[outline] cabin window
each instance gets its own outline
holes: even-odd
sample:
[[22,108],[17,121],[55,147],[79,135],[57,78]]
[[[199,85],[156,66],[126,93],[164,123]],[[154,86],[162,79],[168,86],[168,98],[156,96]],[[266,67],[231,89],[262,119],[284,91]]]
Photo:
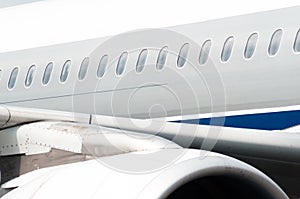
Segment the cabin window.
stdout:
[[269,44],[268,53],[271,57],[272,56],[276,55],[279,49],[282,36],[282,32],[284,32],[280,29],[279,29],[275,31],[272,36]]
[[49,84],[47,83],[49,82],[52,72],[53,68],[53,64],[51,61],[46,67],[44,72],[42,81],[43,85]]
[[145,48],[144,51],[143,49],[139,55],[136,66],[136,70],[137,72],[141,72],[143,69],[145,65],[148,53],[148,52]]
[[159,70],[163,69],[163,66],[164,68],[166,62],[167,56],[168,47],[163,47],[160,51],[157,59],[156,68]]
[[108,55],[104,55],[100,60],[97,71],[97,77],[99,78],[103,77],[104,74],[107,66],[108,60]]
[[119,58],[116,70],[116,74],[119,75],[121,75],[124,71],[127,60],[128,54],[127,52],[123,52]]
[[8,87],[9,89],[13,89],[17,80],[19,70],[18,67],[15,67],[12,71],[10,75],[10,77],[8,83]]
[[227,62],[231,56],[232,51],[234,42],[234,40],[233,36],[230,36],[229,39],[228,37],[224,43],[221,55],[221,59],[223,62]]
[[200,65],[202,65],[206,63],[208,59],[211,47],[211,40],[206,40],[203,44],[200,51],[199,57],[199,61]]
[[67,80],[70,70],[71,66],[71,62],[72,61],[68,60],[64,63],[62,70],[61,71],[60,80],[61,82],[65,82]]
[[294,52],[300,52],[300,29],[299,29],[296,35],[296,36],[294,43],[294,47],[293,45]]
[[34,66],[33,64],[29,69],[26,76],[25,81],[25,85],[26,87],[30,87],[33,81],[36,68],[35,64]]
[[258,38],[258,34],[256,33],[254,33],[250,35],[248,39],[245,47],[244,56],[246,59],[250,59],[253,55],[255,50]]
[[188,52],[190,47],[189,43],[185,43],[181,48],[179,52],[178,58],[177,61],[177,66],[181,68],[182,67],[183,67],[186,62],[187,56],[188,56]]
[[81,80],[83,80],[85,77],[87,73],[89,63],[89,59],[87,56],[86,59],[85,57],[83,61],[82,61],[78,75],[78,79]]

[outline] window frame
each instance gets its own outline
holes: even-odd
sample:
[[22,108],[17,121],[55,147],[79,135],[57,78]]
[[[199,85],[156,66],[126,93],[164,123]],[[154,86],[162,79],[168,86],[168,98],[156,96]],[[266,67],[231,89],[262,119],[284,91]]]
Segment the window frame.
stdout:
[[176,64],[178,68],[183,68],[186,63],[189,60],[187,60],[189,53],[190,47],[190,43],[187,42],[183,44],[180,49],[177,57],[177,61]]
[[[200,50],[199,55],[198,61],[200,65],[205,65],[207,62],[209,58],[211,52],[212,44],[212,39],[206,39],[203,43]],[[204,59],[205,58],[205,60],[204,62],[201,62],[201,57],[203,57],[202,55],[204,54],[202,54],[206,49],[203,48],[207,46],[207,44],[209,44],[209,48],[207,52],[207,56],[205,54]],[[206,59],[205,57],[205,55],[206,56]]]
[[[256,53],[259,37],[259,33],[257,32],[252,32],[247,39],[247,40],[246,44],[244,48],[244,52],[243,55],[244,59],[248,60],[252,59],[255,54],[255,51]],[[248,48],[249,50],[249,44],[250,44],[249,42],[253,43],[253,41],[251,40],[255,35],[256,37],[255,42],[254,49],[252,53],[249,57],[246,56],[247,50]]]
[[[122,52],[118,59],[118,60],[115,72],[116,76],[118,76],[118,77],[122,75],[123,73],[124,75],[124,71],[125,71],[128,60],[128,53],[129,52],[126,51]],[[121,66],[121,71],[119,71],[119,70]]]
[[[9,78],[7,84],[8,91],[9,90],[13,90],[15,87],[17,83],[19,74],[19,69],[20,71],[19,67],[15,66],[17,67],[14,67],[10,73]],[[14,71],[16,71],[16,76],[13,83],[12,87],[9,86],[12,79],[12,75],[14,74]]]
[[[47,85],[48,85],[51,80],[52,76],[53,68],[54,68],[54,64],[53,62],[49,62],[46,66],[43,73],[42,80],[42,85],[46,86]],[[46,72],[48,71],[50,66],[51,66],[51,68],[48,80],[45,84],[44,80],[46,76]]]
[[85,57],[82,61],[80,65],[79,71],[78,72],[77,77],[79,81],[83,81],[86,77],[88,72],[88,70],[90,63],[90,59],[89,57]]
[[[66,83],[66,82],[68,79],[71,69],[72,63],[71,59],[69,59],[65,61],[61,70],[59,79],[60,81],[60,83]],[[67,74],[65,79],[62,80],[63,75],[65,70],[67,70]]]
[[[35,64],[34,64],[32,65],[31,65],[27,71],[24,83],[25,88],[30,88],[32,85],[34,80],[36,69],[37,68]],[[30,81],[28,85],[27,83],[29,79],[28,79],[31,75],[32,77],[31,83]]]
[[[221,52],[221,56],[220,58],[222,63],[227,63],[231,59],[234,47],[235,39],[235,38],[232,34],[232,36],[227,37],[223,44],[222,50]],[[225,54],[226,56],[225,52],[229,49],[230,49],[229,54],[229,55],[226,59]]]
[[[296,33],[295,38],[294,36],[293,48],[293,52],[297,54],[300,53],[300,28],[299,28]],[[296,45],[298,42],[299,50],[296,50]]]
[[[161,48],[158,54],[156,62],[156,66],[155,67],[157,71],[159,71],[163,70],[166,65],[168,57],[168,46],[165,46]],[[160,60],[163,60],[163,63],[160,63]],[[161,67],[157,67],[159,66],[161,65]]]
[[[104,54],[100,59],[98,65],[96,73],[97,78],[103,78],[106,72],[108,64],[109,56],[106,54]],[[103,69],[102,72],[103,70],[103,73],[99,73],[101,72],[100,69]]]
[[139,54],[136,64],[136,71],[137,73],[141,73],[144,69],[148,58],[148,49],[145,48],[144,50],[143,48]]
[[[271,57],[275,57],[279,52],[282,42],[283,34],[283,29],[281,28],[279,28],[275,30],[272,34],[268,44],[268,56]],[[271,52],[272,43],[273,45],[275,44],[274,41],[275,43],[274,39],[279,39],[274,37],[277,36],[277,33],[280,33],[280,38],[279,40],[277,49],[275,53],[273,55]]]

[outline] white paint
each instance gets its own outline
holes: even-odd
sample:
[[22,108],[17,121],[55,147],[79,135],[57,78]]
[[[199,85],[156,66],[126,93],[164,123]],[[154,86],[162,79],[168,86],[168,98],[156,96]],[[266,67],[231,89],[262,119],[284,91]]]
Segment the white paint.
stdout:
[[175,116],[171,117],[157,118],[157,120],[171,121],[184,120],[196,119],[203,118],[225,117],[230,116],[249,115],[253,114],[272,113],[290,111],[295,111],[300,110],[300,106],[298,105],[293,106],[277,107],[271,108],[251,109],[234,111],[230,111],[213,113],[209,113],[197,114],[189,115]]
[[[187,182],[199,177],[222,174],[235,175],[241,176],[242,179],[248,178],[257,184],[261,190],[269,192],[272,197],[276,199],[287,197],[279,187],[269,178],[264,174],[252,167],[232,158],[214,153],[205,156],[199,155],[200,151],[191,149],[183,150],[185,149],[177,150],[166,149],[156,152],[158,157],[152,158],[142,156],[137,158],[135,153],[131,153],[106,157],[78,163],[59,166],[28,173],[3,185],[3,187],[18,187],[4,196],[3,199],[12,199],[28,197],[34,199],[45,198],[124,198],[143,198],[147,199],[156,198],[164,198],[175,189]],[[141,167],[147,168],[149,164],[154,164],[162,162],[171,154],[179,157],[173,162],[172,166],[166,167],[150,172],[138,173],[123,171],[110,167],[106,167],[103,163],[110,162],[137,165]]]

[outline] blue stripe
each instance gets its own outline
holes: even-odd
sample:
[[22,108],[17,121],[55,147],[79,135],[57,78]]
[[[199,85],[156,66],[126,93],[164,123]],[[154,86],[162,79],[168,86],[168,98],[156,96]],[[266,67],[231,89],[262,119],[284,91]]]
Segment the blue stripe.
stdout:
[[249,114],[245,115],[240,115],[221,117],[207,118],[193,119],[178,121],[174,121],[176,122],[196,124],[207,125],[211,125],[231,127],[246,128],[254,129],[273,130],[280,130],[294,126],[300,124],[300,110],[294,110],[292,111],[277,112],[267,113]]

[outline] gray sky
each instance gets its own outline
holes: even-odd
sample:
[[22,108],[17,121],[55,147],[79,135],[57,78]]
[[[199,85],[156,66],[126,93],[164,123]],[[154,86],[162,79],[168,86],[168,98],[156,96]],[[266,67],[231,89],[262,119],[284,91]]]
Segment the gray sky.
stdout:
[[42,0],[0,0],[0,8],[8,7],[17,5],[21,4],[30,3],[40,1]]

